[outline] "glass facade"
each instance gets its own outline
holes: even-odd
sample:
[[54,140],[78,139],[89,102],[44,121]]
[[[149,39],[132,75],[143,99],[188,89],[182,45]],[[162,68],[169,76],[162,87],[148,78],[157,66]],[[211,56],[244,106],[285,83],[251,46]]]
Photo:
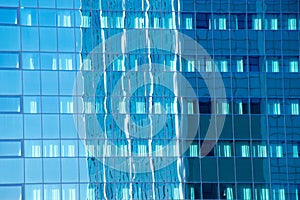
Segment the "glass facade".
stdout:
[[191,199],[298,200],[300,196],[300,118],[299,114],[300,92],[299,56],[300,18],[300,3],[296,0],[141,0],[0,0],[0,199],[50,200],[99,199]]

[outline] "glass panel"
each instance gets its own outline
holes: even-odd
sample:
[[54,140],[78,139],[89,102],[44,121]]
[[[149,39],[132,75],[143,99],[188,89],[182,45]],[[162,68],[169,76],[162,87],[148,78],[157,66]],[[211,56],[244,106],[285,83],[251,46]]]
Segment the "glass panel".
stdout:
[[1,97],[0,95],[0,112],[20,112],[21,110],[21,106],[20,97]]
[[19,54],[13,53],[0,53],[0,68],[19,68]]
[[[17,9],[6,9],[0,8],[0,24],[17,24],[18,22],[17,13]],[[3,5],[2,3],[1,5]]]
[[4,142],[0,142],[0,157],[16,156],[20,157],[22,153],[21,142],[19,141],[2,141]]
[[21,21],[21,25],[32,26],[36,26],[38,22],[37,17],[37,9],[26,9],[22,8],[21,10],[20,8]]
[[20,27],[6,26],[1,26],[0,31],[1,38],[0,43],[0,51],[20,51]]
[[20,186],[0,186],[0,195],[1,199],[7,200],[11,200],[15,199],[17,200],[22,199],[22,187]]

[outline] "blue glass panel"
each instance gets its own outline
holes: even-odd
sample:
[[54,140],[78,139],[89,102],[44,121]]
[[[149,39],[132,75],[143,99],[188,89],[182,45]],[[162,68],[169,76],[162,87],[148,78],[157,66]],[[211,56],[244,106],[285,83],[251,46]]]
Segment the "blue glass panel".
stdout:
[[1,142],[0,143],[0,157],[19,156],[23,155],[22,154],[22,146],[20,141],[3,141]]
[[17,53],[0,53],[0,68],[19,68],[19,54]]
[[60,166],[61,166],[59,158],[44,158],[44,163],[43,167],[44,171],[44,182],[47,183],[59,182],[61,177],[61,171]]
[[15,158],[17,159],[1,159],[0,168],[0,183],[3,184],[14,184],[23,183],[24,181],[24,172],[23,159],[19,158]]
[[0,130],[1,134],[0,135],[0,139],[19,139],[23,137],[23,128],[22,115],[16,114],[1,114],[0,117]]
[[56,26],[56,10],[52,9],[39,9],[39,25],[42,26]]
[[26,7],[36,7],[37,5],[37,0],[20,0],[20,5]]
[[58,115],[50,114],[46,114],[42,115],[42,125],[43,131],[42,129],[43,138],[54,138],[58,139],[59,137],[59,120]]
[[74,52],[75,50],[75,38],[74,29],[66,28],[58,28],[58,50],[61,51]]
[[77,182],[79,180],[78,173],[74,173],[74,171],[78,171],[78,160],[74,158],[62,158],[62,181],[67,182]]
[[39,0],[38,2],[38,6],[44,8],[42,7],[47,8],[55,8],[55,0]]
[[26,158],[25,163],[25,179],[26,183],[37,183],[42,182],[42,177],[43,179],[42,172],[42,159],[40,158]]
[[21,50],[20,49],[20,27],[6,26],[1,26],[0,29],[0,34],[1,38],[0,43],[0,50],[5,51]]
[[38,28],[36,27],[22,27],[22,49],[26,51],[35,51],[39,50],[39,42],[38,37],[39,39]]
[[2,199],[22,199],[22,187],[20,186],[1,186],[0,189],[0,195]]
[[41,115],[37,114],[24,114],[24,138],[28,138],[30,139],[37,138],[41,138],[41,132],[42,134],[41,127]]
[[0,0],[0,5],[3,6],[17,6],[15,7],[19,6],[19,0],[9,0],[11,1],[4,0]]
[[21,101],[20,97],[6,97],[0,96],[0,112],[20,112],[21,110]]
[[21,25],[32,26],[34,26],[38,24],[38,22],[37,9],[25,9],[24,8],[20,9],[20,11]]
[[17,14],[17,9],[6,9],[0,8],[0,24],[16,24],[18,23]]
[[0,71],[0,94],[8,95],[9,94],[20,94],[21,92],[21,75],[20,71],[10,70],[4,70]]
[[40,28],[40,50],[43,51],[57,51],[57,42],[56,29],[54,28]]
[[40,88],[41,83],[40,82],[40,72],[36,71],[23,71],[23,90],[24,94],[31,95],[39,95],[41,93]]
[[41,75],[42,85],[42,94],[53,95],[58,94],[58,72],[56,71],[42,71]]

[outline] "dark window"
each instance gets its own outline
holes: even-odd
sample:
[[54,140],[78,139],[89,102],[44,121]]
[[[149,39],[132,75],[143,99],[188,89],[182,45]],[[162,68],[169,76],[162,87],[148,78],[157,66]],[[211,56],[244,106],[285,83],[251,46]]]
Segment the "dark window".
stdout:
[[260,99],[251,99],[250,104],[251,115],[252,114],[261,114]]
[[196,18],[196,28],[199,29],[209,29],[209,14],[203,13],[197,13]]
[[218,199],[218,188],[217,184],[213,183],[204,183],[202,186],[203,195],[203,199]]
[[250,71],[253,72],[258,72],[259,70],[259,57],[257,56],[252,56],[250,57],[249,58],[249,63]]
[[199,101],[199,108],[200,114],[207,114],[211,113],[211,100],[208,98],[201,98]]

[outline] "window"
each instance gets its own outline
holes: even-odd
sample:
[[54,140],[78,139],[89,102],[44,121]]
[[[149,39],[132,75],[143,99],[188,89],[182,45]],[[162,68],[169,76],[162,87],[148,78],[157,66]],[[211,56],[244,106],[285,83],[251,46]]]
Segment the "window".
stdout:
[[268,30],[278,30],[278,19],[274,17],[270,17],[267,16],[266,20],[265,18],[265,29]]
[[217,102],[217,113],[220,114],[229,114],[230,112],[230,103],[228,102]]
[[291,100],[291,106],[290,104],[291,108],[291,115],[299,115],[299,101],[297,100]]
[[125,63],[124,57],[123,57],[116,59],[113,63],[113,71],[125,71],[125,66],[124,61]]
[[147,149],[146,145],[140,145],[139,143],[138,148],[138,156],[147,156]]
[[238,59],[240,60],[236,60],[236,71],[239,72],[243,72],[244,70],[244,69],[243,65],[244,67],[243,63],[243,59]]
[[188,114],[193,114],[194,113],[193,110],[194,112],[193,107],[193,102],[188,102]]
[[163,156],[162,151],[163,147],[162,149],[162,145],[155,145],[155,152],[156,156],[160,156],[159,157]]
[[142,17],[135,17],[134,24],[134,28],[144,28],[144,18]]
[[190,72],[194,72],[195,70],[194,65],[194,61],[192,61],[188,60],[187,63],[187,71]]
[[213,64],[211,60],[207,60],[205,63],[205,72],[212,72],[213,70]]
[[192,18],[191,19],[190,17],[185,19],[186,21],[186,27],[184,28],[188,29],[192,29],[193,25],[193,21]]
[[227,28],[227,20],[225,16],[214,16],[213,19],[209,19],[209,27],[210,31],[211,29],[218,30],[226,30]]
[[226,60],[219,60],[215,61],[215,64],[218,68],[220,72],[228,72],[228,61]]
[[253,30],[262,30],[262,21],[261,17],[257,16],[253,16],[252,25]]
[[279,63],[278,59],[269,59],[271,60],[266,60],[265,63],[266,68],[266,72],[279,72]]
[[146,113],[145,108],[145,103],[143,102],[136,102],[136,114],[145,114]]
[[298,68],[299,64],[298,66],[298,60],[290,60],[289,63],[289,72],[299,72],[299,66]]
[[102,16],[104,15],[100,16],[100,22],[101,28],[108,28],[108,25],[107,16]]
[[298,145],[297,144],[293,144],[292,149],[292,157],[297,158],[299,157],[299,152]]
[[251,196],[251,188],[244,188],[242,189],[243,193],[243,199],[246,200],[251,200],[252,199]]
[[244,157],[250,157],[250,150],[249,143],[247,142],[237,141],[236,144],[236,152],[237,156]]
[[261,143],[253,142],[253,156],[256,157],[267,157],[267,148],[266,144]]
[[282,144],[270,144],[270,156],[272,157],[276,157],[280,158],[278,157],[283,157],[283,148]]
[[153,28],[158,29],[156,28],[160,28],[159,18],[158,17],[154,17],[153,22]]
[[288,18],[288,30],[296,30],[297,28],[297,22],[296,18]]
[[83,16],[81,17],[82,21],[82,25],[81,26],[86,28],[89,27],[90,27],[90,22],[91,20],[89,16]]
[[71,27],[71,13],[68,11],[56,11],[58,12],[57,15],[57,25],[60,26],[67,27]]
[[218,149],[219,156],[226,157],[231,157],[232,155],[232,145],[230,143],[224,142],[219,142]]
[[154,102],[154,113],[157,114],[161,114],[162,112],[162,107],[160,102]]
[[273,115],[280,115],[281,113],[281,107],[280,102],[279,102],[275,100],[270,100],[272,101],[268,103],[268,114]]
[[189,151],[190,157],[197,157],[198,155],[198,145],[196,144],[192,144],[190,147],[190,153]]
[[248,105],[247,101],[249,100],[246,99],[235,99],[234,102],[234,114],[238,114],[240,115],[244,114],[248,114]]
[[251,114],[261,114],[260,103],[260,99],[253,99],[255,98],[251,99],[250,104],[250,108]]
[[129,198],[129,189],[127,188],[122,188],[122,199],[124,200],[128,200]]

